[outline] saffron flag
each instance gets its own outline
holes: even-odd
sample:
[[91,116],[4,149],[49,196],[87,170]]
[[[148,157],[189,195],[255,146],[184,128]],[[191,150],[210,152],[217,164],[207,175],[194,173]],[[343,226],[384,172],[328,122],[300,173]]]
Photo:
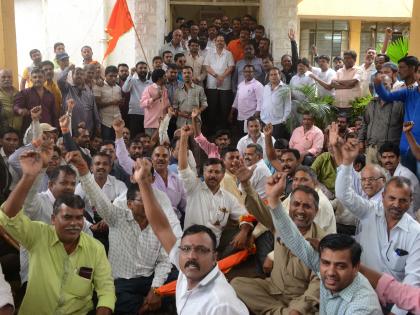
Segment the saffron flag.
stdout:
[[113,9],[107,25],[106,31],[109,35],[111,37],[108,41],[108,47],[104,55],[104,59],[113,51],[120,37],[131,29],[134,25],[127,5],[126,0],[117,0]]

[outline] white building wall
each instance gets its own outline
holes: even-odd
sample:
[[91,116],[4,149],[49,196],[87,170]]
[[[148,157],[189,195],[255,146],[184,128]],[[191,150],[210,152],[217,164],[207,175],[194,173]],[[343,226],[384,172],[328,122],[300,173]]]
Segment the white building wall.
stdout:
[[[64,42],[71,61],[77,65],[82,63],[80,48],[85,45],[91,46],[94,53],[94,59],[101,62],[106,48],[106,33],[104,32],[108,19],[116,0],[15,0],[15,9],[19,75],[30,62],[29,51],[34,48],[40,49],[44,60],[53,60],[55,56],[53,50],[54,42]],[[134,32],[132,29],[122,37],[113,53],[104,63],[105,65],[124,62],[134,66],[135,58]],[[133,17],[135,0],[127,0],[130,11]]]

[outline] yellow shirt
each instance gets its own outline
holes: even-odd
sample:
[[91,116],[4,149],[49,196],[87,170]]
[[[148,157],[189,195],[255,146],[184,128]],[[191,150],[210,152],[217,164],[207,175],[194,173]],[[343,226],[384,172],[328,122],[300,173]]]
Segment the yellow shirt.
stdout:
[[22,74],[22,78],[26,80],[26,86],[24,87],[29,88],[33,86],[33,84],[30,78],[30,73],[32,69],[31,67],[26,67],[23,72]]
[[2,107],[2,111],[5,118],[7,122],[9,127],[13,128],[19,131],[21,129],[22,121],[22,117],[21,117],[14,113],[13,108],[14,99],[16,95],[19,91],[14,88],[13,87],[13,91],[11,94],[7,93],[4,89],[0,88],[0,103]]
[[44,87],[51,92],[54,96],[55,101],[56,117],[60,117],[61,115],[61,109],[62,95],[60,90],[57,84],[53,81],[50,82],[46,81],[44,83]]
[[[64,248],[63,243],[59,240],[54,227],[38,221],[32,221],[21,211],[13,218],[8,218],[4,212],[0,210],[0,224],[23,246],[29,251],[30,258],[28,284],[26,293],[19,311],[19,315],[48,315],[85,314],[93,308],[92,295],[94,288],[98,296],[98,307],[106,307],[113,310],[116,299],[114,283],[111,274],[111,269],[103,245],[98,241],[81,232],[78,246],[69,256]],[[91,280],[78,275],[81,267],[92,268]]]

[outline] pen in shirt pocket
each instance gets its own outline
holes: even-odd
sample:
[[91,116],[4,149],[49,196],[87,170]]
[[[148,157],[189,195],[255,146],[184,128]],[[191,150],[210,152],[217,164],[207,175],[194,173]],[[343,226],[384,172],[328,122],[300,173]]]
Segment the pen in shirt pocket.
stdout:
[[405,256],[409,254],[406,250],[398,248],[396,250],[395,248],[395,253],[399,256]]

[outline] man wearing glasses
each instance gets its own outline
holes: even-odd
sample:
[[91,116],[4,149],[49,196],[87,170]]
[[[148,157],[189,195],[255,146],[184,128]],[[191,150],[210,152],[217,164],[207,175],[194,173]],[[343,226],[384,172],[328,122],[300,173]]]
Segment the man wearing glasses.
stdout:
[[[361,245],[364,250],[361,257],[361,262],[365,265],[378,271],[390,274],[399,281],[414,286],[419,286],[420,282],[420,226],[407,212],[413,200],[410,182],[405,177],[397,176],[392,177],[385,185],[382,195],[382,200],[378,201],[367,200],[357,195],[352,187],[352,164],[358,154],[358,139],[350,139],[341,147],[342,161],[341,169],[338,173],[336,180],[336,196],[360,221],[356,239]],[[373,186],[378,185],[378,181],[384,181],[379,174],[372,174],[361,173],[365,192],[374,193]],[[389,306],[387,310],[396,315],[406,314],[407,312],[395,306]]]
[[212,230],[202,225],[192,225],[185,230],[180,241],[176,238],[166,217],[153,192],[151,173],[151,163],[145,159],[141,160],[138,159],[135,166],[134,179],[138,183],[147,219],[153,230],[159,239],[166,252],[169,254],[170,260],[180,271],[176,288],[176,299],[177,313],[181,315],[208,314],[218,314],[245,315],[249,313],[246,307],[238,298],[217,265],[216,236]]

